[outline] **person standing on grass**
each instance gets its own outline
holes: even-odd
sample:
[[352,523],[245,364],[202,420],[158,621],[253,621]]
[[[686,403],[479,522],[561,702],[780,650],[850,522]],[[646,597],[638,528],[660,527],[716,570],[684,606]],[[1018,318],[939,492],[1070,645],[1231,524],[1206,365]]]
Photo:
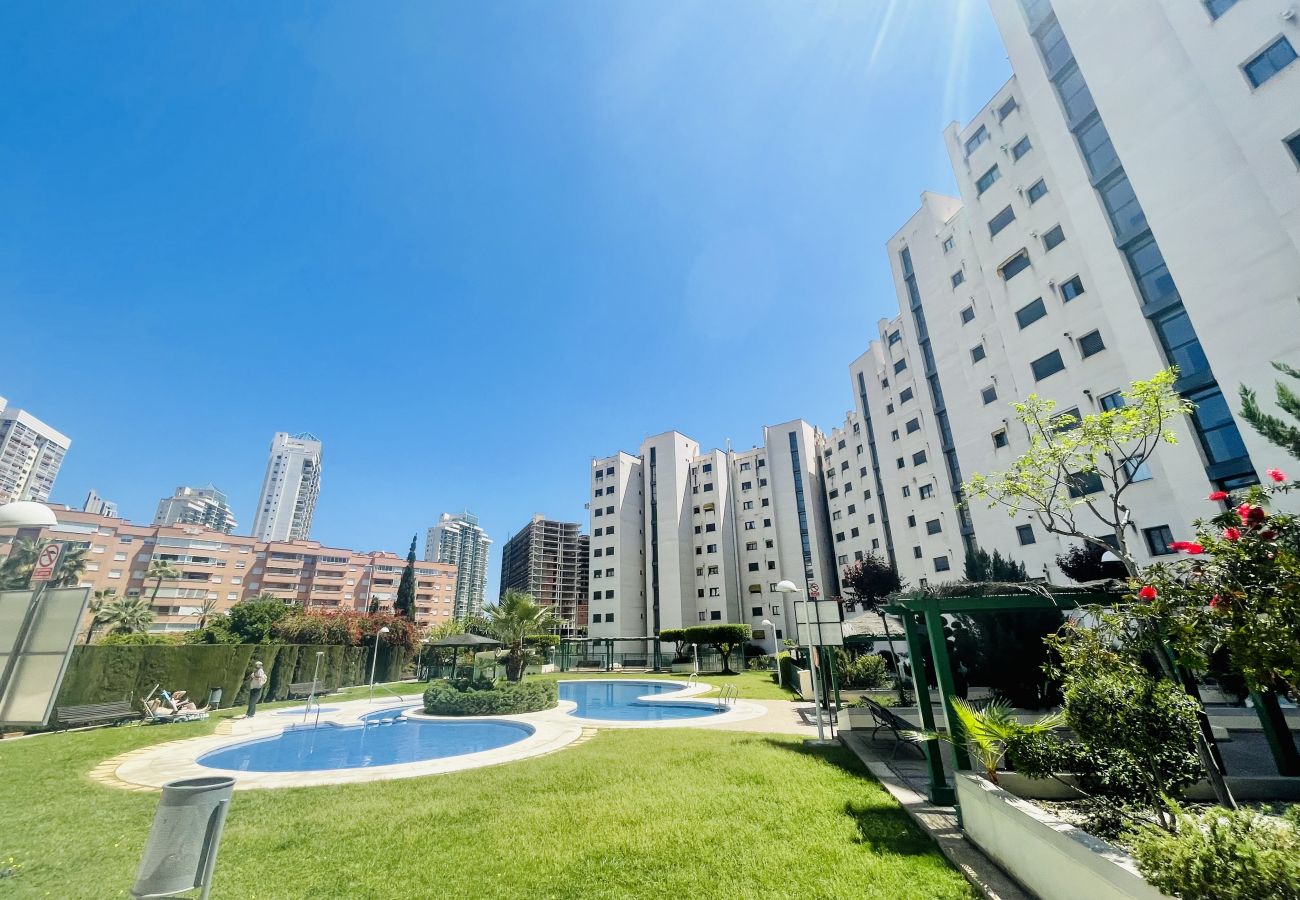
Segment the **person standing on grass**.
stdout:
[[248,676],[248,685],[249,691],[247,713],[247,718],[255,717],[256,706],[261,696],[263,690],[268,680],[261,661],[254,661],[254,671]]

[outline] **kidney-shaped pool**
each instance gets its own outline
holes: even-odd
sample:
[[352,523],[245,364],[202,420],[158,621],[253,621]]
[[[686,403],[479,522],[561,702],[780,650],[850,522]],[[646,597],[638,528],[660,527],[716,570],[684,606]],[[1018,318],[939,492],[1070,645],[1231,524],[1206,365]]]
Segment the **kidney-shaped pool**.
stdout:
[[724,713],[726,709],[710,702],[672,701],[647,701],[642,698],[680,692],[685,689],[680,684],[661,680],[576,680],[559,682],[559,698],[575,702],[577,708],[569,714],[576,717],[612,721],[662,721],[710,717]]

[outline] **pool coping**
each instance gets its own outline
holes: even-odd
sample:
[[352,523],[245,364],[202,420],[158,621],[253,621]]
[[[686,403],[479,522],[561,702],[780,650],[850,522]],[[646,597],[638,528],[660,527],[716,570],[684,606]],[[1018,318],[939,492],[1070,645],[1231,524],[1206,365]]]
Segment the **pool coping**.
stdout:
[[[653,721],[591,719],[571,715],[577,704],[562,699],[556,707],[534,713],[478,717],[431,716],[411,707],[422,699],[422,694],[393,696],[380,705],[373,699],[337,702],[335,711],[317,716],[311,722],[339,726],[361,725],[364,716],[401,706],[401,716],[417,720],[493,722],[527,725],[534,733],[519,741],[498,748],[443,758],[376,766],[296,772],[259,772],[213,768],[196,762],[202,755],[250,741],[273,738],[301,724],[290,720],[287,709],[257,717],[222,721],[213,734],[150,745],[104,761],[89,774],[93,780],[128,790],[156,790],[176,779],[218,775],[234,777],[236,790],[349,784],[437,775],[529,759],[563,749],[602,728],[656,728],[707,727],[761,717],[767,711],[762,706],[740,700],[729,702],[725,711],[712,716]],[[646,695],[641,702],[671,705],[712,691],[710,685],[693,685],[662,695]],[[636,679],[614,678],[610,679],[565,679],[561,681],[626,683]]]

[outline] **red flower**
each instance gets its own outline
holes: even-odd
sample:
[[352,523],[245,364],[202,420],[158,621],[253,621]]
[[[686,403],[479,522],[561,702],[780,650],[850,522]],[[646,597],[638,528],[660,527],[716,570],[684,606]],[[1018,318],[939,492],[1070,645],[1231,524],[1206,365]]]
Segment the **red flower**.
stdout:
[[1227,491],[1217,490],[1208,495],[1208,500],[1213,501],[1222,501],[1227,499],[1229,495]]
[[1278,537],[1276,530],[1270,530],[1260,533],[1260,539],[1267,541],[1274,541]]
[[1203,553],[1204,549],[1202,545],[1196,542],[1180,541],[1174,541],[1169,544],[1170,549],[1192,555],[1197,555]]
[[1222,534],[1223,538],[1229,541],[1236,541],[1240,539],[1241,533],[1237,527],[1229,527],[1225,528]]
[[1209,604],[1210,608],[1218,610],[1221,606],[1226,605],[1220,596],[1216,594],[1210,599]]
[[1247,503],[1243,503],[1236,510],[1243,523],[1249,526],[1256,526],[1263,522],[1267,515],[1261,506],[1253,506]]
[[1157,591],[1154,587],[1147,585],[1141,588],[1138,593],[1139,598],[1146,601],[1153,601],[1157,596]]
[[1287,476],[1280,470],[1276,468],[1268,469],[1266,473],[1274,482],[1283,482],[1287,480]]

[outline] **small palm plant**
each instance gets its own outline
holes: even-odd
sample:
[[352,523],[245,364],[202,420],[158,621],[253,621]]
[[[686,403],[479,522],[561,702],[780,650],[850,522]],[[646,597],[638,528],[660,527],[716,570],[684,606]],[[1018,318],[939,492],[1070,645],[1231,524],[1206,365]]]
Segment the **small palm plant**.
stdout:
[[[1027,724],[1019,722],[1012,713],[1012,707],[1004,703],[994,702],[981,709],[960,698],[951,700],[953,710],[965,739],[970,756],[983,767],[986,778],[993,784],[998,784],[997,771],[1005,756],[1009,741],[1017,736],[1048,733],[1064,724],[1065,720],[1062,713],[1053,713]],[[911,731],[902,733],[905,738],[918,743],[936,739],[952,743],[954,738],[949,733]]]
[[529,638],[551,632],[560,621],[551,613],[550,607],[537,604],[531,595],[509,589],[499,603],[486,605],[483,611],[493,633],[507,649],[506,662],[507,679],[511,681],[522,681],[527,659],[526,643]]

